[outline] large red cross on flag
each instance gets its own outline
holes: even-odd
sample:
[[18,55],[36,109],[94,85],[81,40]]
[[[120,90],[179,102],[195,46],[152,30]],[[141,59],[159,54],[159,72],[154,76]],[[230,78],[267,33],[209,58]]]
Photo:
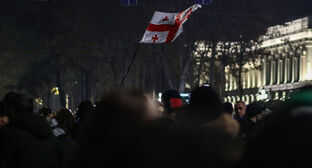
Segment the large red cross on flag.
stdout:
[[193,12],[199,8],[201,8],[201,5],[197,4],[195,4],[184,11],[180,13],[167,13],[156,11],[154,14],[140,43],[166,43],[174,41],[182,32],[183,30],[183,25],[187,20],[190,16],[192,12]]

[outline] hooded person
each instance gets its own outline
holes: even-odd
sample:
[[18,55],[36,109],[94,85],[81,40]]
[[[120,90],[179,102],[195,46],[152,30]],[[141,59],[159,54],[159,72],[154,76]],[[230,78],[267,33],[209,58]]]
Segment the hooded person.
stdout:
[[3,112],[7,114],[9,119],[9,122],[5,128],[1,130],[1,136],[0,165],[1,168],[11,167],[42,168],[42,167],[49,168],[61,167],[61,160],[60,151],[58,147],[57,142],[53,134],[51,129],[46,121],[41,117],[33,113],[33,103],[32,99],[22,94],[14,92],[10,92],[4,97],[3,102]]
[[173,117],[173,119],[176,115],[177,109],[178,109],[183,106],[183,103],[182,98],[179,93],[175,90],[166,90],[162,95],[161,99],[163,104],[164,104],[165,112],[166,113],[168,117]]

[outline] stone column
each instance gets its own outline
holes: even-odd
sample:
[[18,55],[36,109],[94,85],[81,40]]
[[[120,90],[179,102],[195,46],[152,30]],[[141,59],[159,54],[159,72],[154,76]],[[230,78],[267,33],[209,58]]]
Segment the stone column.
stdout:
[[246,89],[247,87],[247,73],[249,72],[244,72],[242,75],[242,81],[243,89]]
[[229,90],[230,81],[229,77],[229,73],[228,72],[226,67],[224,71],[226,72],[224,72],[225,78],[225,89],[224,87],[225,91],[227,91]]
[[252,86],[250,87],[255,88],[257,86],[256,83],[257,74],[257,70],[253,70],[252,73]]
[[265,86],[266,84],[267,79],[266,74],[266,69],[267,71],[266,65],[267,67],[266,59],[267,58],[263,59],[263,66],[264,64],[263,69],[263,73],[262,82],[262,86]]
[[312,80],[312,66],[311,68],[312,64],[312,44],[310,44],[306,46],[307,51],[306,54],[306,67],[307,65],[306,70],[306,76],[308,80]]
[[232,96],[232,100],[231,98],[233,104],[235,104],[237,100],[236,100],[235,96]]
[[233,78],[231,74],[229,72],[230,84],[230,89],[228,90],[234,90],[233,82]]
[[271,73],[270,78],[270,85],[274,84],[273,83],[274,69],[274,60],[273,55],[270,59],[270,67],[271,65],[270,72],[271,70],[270,75]]
[[[264,70],[264,65],[263,68],[262,66],[260,70],[258,70],[258,74],[257,78],[258,76],[257,80],[258,82],[257,83],[257,87],[261,87],[263,85],[262,82],[263,75],[262,74]],[[259,65],[261,65],[261,60],[259,60]]]
[[247,87],[245,88],[251,88],[251,74],[252,70],[249,70],[246,75],[247,75]]
[[306,51],[303,51],[300,57],[300,72],[299,81],[304,81],[306,77]]
[[292,69],[291,75],[292,73],[291,78],[291,82],[293,83],[295,80],[295,55],[296,54],[292,53],[291,58],[292,62],[291,60],[291,67],[292,65],[291,71]]
[[277,65],[277,69],[276,67],[277,71],[277,84],[280,84],[281,72],[280,71],[282,67],[281,56],[279,56],[276,63]]
[[233,83],[233,87],[234,89],[232,90],[237,90],[237,79],[233,76],[232,75]]
[[288,79],[288,66],[289,60],[287,56],[285,56],[285,65],[284,76],[285,74],[284,79],[284,83],[287,83]]

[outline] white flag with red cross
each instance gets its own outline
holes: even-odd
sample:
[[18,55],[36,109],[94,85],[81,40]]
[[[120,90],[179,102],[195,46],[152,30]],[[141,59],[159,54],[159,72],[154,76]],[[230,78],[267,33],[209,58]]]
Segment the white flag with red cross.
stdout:
[[183,29],[183,25],[194,11],[201,7],[201,5],[197,4],[195,4],[184,11],[180,13],[167,13],[156,11],[154,14],[140,43],[168,43],[173,41],[182,33]]

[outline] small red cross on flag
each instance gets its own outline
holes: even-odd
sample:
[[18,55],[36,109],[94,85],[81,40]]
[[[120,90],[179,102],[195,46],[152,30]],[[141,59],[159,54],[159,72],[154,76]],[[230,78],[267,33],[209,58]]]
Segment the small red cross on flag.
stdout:
[[192,12],[193,12],[199,8],[201,8],[201,5],[195,4],[186,10],[180,13],[167,13],[156,11],[153,16],[153,17],[140,43],[166,43],[174,41],[182,32],[183,30],[183,25],[187,20],[190,16]]
[[168,21],[169,20],[167,15],[164,19],[163,17],[163,22]]
[[156,34],[153,38],[152,36],[153,42],[154,43],[159,39]]

